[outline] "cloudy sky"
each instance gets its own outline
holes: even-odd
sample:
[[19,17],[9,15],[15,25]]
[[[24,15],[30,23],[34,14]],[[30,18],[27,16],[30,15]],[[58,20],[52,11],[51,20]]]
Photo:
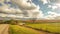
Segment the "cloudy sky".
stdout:
[[32,18],[45,19],[60,19],[60,0],[0,0],[0,17],[4,17],[13,18],[13,19],[16,18]]

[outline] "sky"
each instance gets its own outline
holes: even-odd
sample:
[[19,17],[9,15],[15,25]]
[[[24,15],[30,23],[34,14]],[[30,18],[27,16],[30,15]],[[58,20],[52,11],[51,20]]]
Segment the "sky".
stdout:
[[10,18],[14,18],[12,19],[18,18],[16,19],[23,18],[31,18],[44,19],[50,19],[48,20],[56,19],[60,19],[60,0],[1,0],[0,3],[0,19],[2,17],[3,18],[5,17]]

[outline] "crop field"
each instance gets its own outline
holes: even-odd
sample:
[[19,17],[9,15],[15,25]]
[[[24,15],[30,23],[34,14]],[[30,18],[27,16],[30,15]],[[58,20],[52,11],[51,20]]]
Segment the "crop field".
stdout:
[[32,28],[34,28],[39,30],[43,29],[41,30],[46,31],[49,32],[47,31],[54,33],[60,33],[60,23],[43,23],[39,24],[28,24],[26,25]]
[[10,34],[42,34],[40,33],[44,34],[43,33],[32,29],[20,26],[16,25],[10,25]]
[[[16,25],[10,25],[10,31],[9,29],[10,33],[11,34],[46,34],[46,32],[49,33],[56,34],[60,34],[60,23],[46,23],[34,24],[28,23],[30,24],[26,24],[22,26]],[[27,28],[27,26],[28,26],[28,27]],[[42,31],[43,31],[43,32],[42,33]]]

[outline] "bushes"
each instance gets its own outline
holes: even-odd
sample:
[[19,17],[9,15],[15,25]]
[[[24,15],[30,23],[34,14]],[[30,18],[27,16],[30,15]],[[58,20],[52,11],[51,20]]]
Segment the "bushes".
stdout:
[[11,24],[17,24],[22,22],[20,20],[16,20],[10,19],[12,20],[7,20],[2,23]]

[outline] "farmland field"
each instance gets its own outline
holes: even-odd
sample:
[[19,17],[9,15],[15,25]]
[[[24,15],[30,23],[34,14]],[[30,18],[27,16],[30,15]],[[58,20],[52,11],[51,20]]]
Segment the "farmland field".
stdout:
[[[46,31],[47,33],[52,33],[52,34],[60,34],[60,23],[40,23],[40,24],[31,24],[30,22],[29,24],[26,24],[22,26],[19,26],[19,25],[10,25],[10,34],[46,34]],[[26,26],[28,26],[27,28]],[[37,28],[38,30],[36,30]],[[29,28],[30,27],[30,28]],[[39,31],[38,30],[39,30]],[[43,32],[42,31],[43,31]]]
[[47,34],[44,32],[45,33],[38,31],[37,31],[33,29],[20,26],[16,25],[10,25],[10,32],[9,30],[10,34]]
[[29,27],[41,30],[41,29],[45,31],[48,31],[54,33],[60,33],[60,23],[43,23],[39,24],[27,24],[28,27],[29,25]]

